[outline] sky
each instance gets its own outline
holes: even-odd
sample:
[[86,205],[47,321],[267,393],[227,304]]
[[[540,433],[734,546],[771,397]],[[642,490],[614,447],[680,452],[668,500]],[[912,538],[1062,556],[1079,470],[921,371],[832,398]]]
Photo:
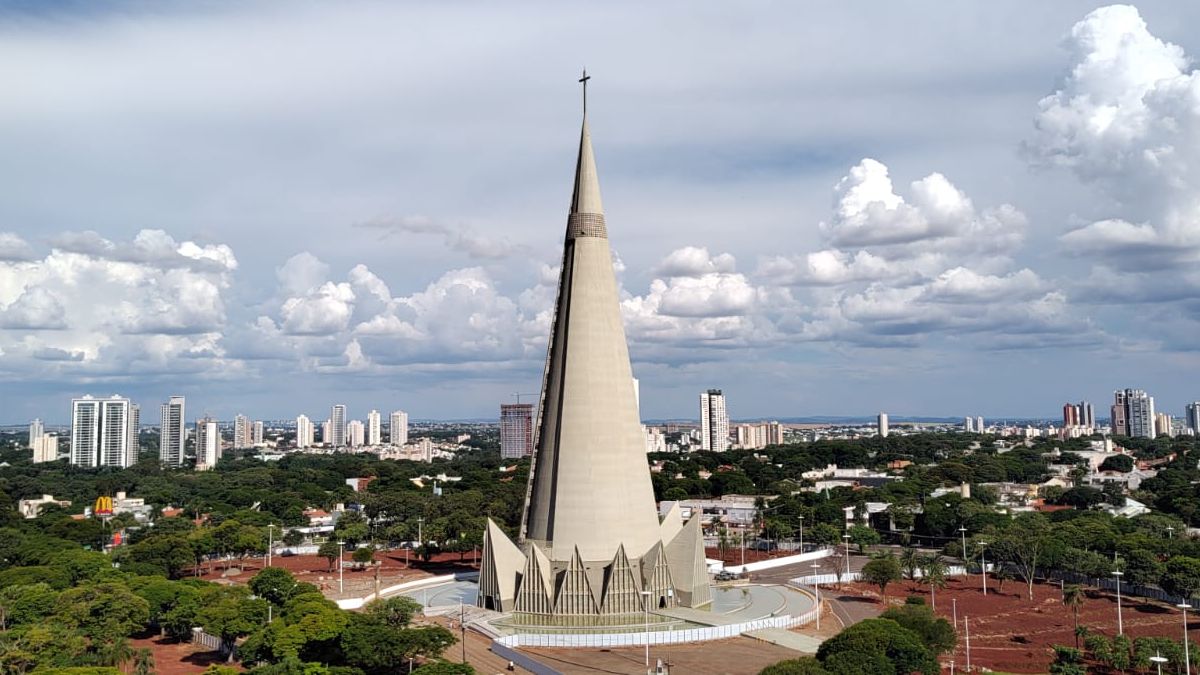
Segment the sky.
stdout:
[[1088,399],[1104,412],[1115,388],[1146,388],[1172,414],[1200,396],[1200,74],[1199,4],[1167,2],[1107,6],[1090,2],[891,3],[390,3],[349,1],[333,3],[253,2],[0,3],[0,423],[66,422],[72,396],[122,394],[151,411],[170,394],[187,395],[189,416],[287,418],[302,413],[324,420],[332,403],[348,403],[351,418],[403,408],[414,418],[489,418],[517,394],[530,401],[539,389],[579,133],[581,68],[589,72],[589,118],[643,417],[695,417],[701,389],[723,388],[735,419],[822,415],[1055,416],[1065,401]]

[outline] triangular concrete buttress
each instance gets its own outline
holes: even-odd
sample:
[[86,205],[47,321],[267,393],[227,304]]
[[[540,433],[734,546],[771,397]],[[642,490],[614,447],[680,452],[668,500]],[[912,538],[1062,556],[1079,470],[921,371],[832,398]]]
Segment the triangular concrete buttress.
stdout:
[[517,576],[526,561],[520,550],[496,524],[489,517],[486,527],[483,545],[483,552],[479,582],[479,606],[498,611],[511,611],[516,591]]
[[554,614],[558,616],[571,617],[588,617],[597,615],[599,611],[583,562],[577,548],[563,573],[561,574],[555,596]]
[[683,528],[665,547],[667,561],[670,568],[678,603],[683,606],[692,607],[700,607],[711,603],[711,598],[700,518],[699,514],[695,514]]
[[602,615],[611,615],[634,614],[644,611],[644,599],[641,594],[641,584],[628,559],[622,544],[606,570],[602,603],[600,611]]

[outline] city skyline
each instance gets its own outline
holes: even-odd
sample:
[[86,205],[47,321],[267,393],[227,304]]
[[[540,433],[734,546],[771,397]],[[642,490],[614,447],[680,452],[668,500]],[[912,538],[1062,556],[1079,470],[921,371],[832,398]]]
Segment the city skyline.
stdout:
[[[342,401],[355,411],[414,392],[414,419],[491,418],[498,402],[537,386],[558,249],[542,235],[559,221],[555,188],[572,157],[553,141],[569,131],[569,79],[586,63],[600,88],[591,123],[610,140],[600,155],[624,231],[614,258],[645,419],[688,417],[698,392],[716,381],[745,415],[769,418],[833,415],[1047,417],[1078,391],[1099,402],[1123,385],[1144,388],[1175,417],[1197,396],[1184,374],[1196,367],[1199,236],[1190,210],[1200,186],[1191,157],[1199,124],[1166,124],[1187,88],[1200,39],[1188,31],[1200,8],[1155,2],[1097,10],[1099,3],[1021,3],[983,7],[942,7],[934,21],[899,6],[883,8],[871,23],[845,8],[779,8],[769,20],[746,22],[745,43],[733,63],[708,52],[713,27],[744,18],[738,10],[714,5],[683,23],[667,8],[648,8],[618,50],[591,39],[629,21],[622,10],[543,8],[564,30],[500,31],[495,42],[472,41],[448,7],[428,11],[420,25],[433,42],[397,40],[393,28],[412,24],[412,9],[352,3],[287,12],[271,5],[81,11],[33,6],[0,14],[0,74],[41,82],[0,112],[0,174],[13,189],[0,208],[0,374],[13,385],[0,394],[10,425],[38,417],[62,423],[63,399],[116,392],[149,406],[174,394],[222,403],[211,413],[225,420],[241,410],[280,420]],[[333,23],[356,35],[356,49],[307,39]],[[255,38],[265,24],[281,35],[279,54],[261,55]],[[218,37],[224,48],[221,63],[192,58]],[[381,61],[408,63],[420,54],[430,69],[379,69]],[[165,172],[166,155],[198,158]],[[1028,386],[1031,379],[1065,382],[1061,390]],[[489,17],[511,30],[521,13]],[[231,165],[251,176],[272,176],[229,182]],[[1115,110],[1101,131],[1083,124]],[[329,92],[356,105],[331,109]],[[481,61],[496,77],[477,77]]]

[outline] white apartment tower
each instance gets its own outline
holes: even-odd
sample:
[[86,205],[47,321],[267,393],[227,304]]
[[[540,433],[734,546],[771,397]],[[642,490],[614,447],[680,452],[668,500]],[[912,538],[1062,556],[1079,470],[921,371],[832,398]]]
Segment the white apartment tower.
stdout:
[[183,465],[185,454],[186,427],[185,422],[185,398],[181,396],[171,396],[167,402],[161,405],[160,440],[160,462],[169,467],[178,467]]
[[1152,439],[1156,437],[1156,420],[1154,406],[1154,399],[1143,390],[1131,389],[1115,392],[1112,414],[1113,418],[1113,433],[1117,435],[1123,435]]
[[977,416],[975,419],[975,429],[977,433],[984,433],[986,429],[984,422],[984,418],[981,416]]
[[137,439],[132,437],[134,407],[128,399],[115,395],[107,399],[96,399],[88,395],[72,401],[72,419],[70,463],[74,465],[85,467],[129,467],[137,458]]
[[40,419],[33,419],[29,425],[28,440],[27,444],[30,449],[34,448],[38,438],[44,435],[44,425]]
[[58,436],[54,434],[42,434],[37,438],[32,447],[33,452],[32,457],[32,463],[40,463],[56,461],[58,458]]
[[389,437],[390,443],[395,446],[402,446],[408,444],[408,416],[406,412],[398,410],[390,414]]
[[357,420],[353,420],[347,423],[346,433],[348,446],[356,448],[363,447],[365,439],[365,426],[362,421]]
[[718,452],[722,452],[728,449],[729,437],[729,420],[727,412],[725,398],[721,390],[715,389],[710,389],[700,395],[700,414],[702,449]]
[[217,422],[207,417],[196,421],[196,463],[197,469],[211,469],[216,465],[220,457],[220,435]]
[[381,416],[378,410],[373,409],[369,412],[367,420],[367,431],[366,444],[369,446],[380,446],[382,441],[381,430]]
[[970,433],[975,431],[974,424],[974,419],[968,416],[964,418],[964,432]]
[[300,449],[311,447],[314,442],[314,426],[311,420],[305,415],[301,414],[296,419],[296,447]]
[[250,420],[244,415],[238,413],[235,417],[234,426],[233,448],[238,449],[250,447],[252,443]]
[[264,441],[264,423],[262,420],[253,422],[251,438],[253,445],[261,445]]
[[880,412],[877,417],[877,426],[878,436],[886,438],[889,433],[889,423],[888,416],[885,412]]
[[140,406],[136,404],[130,403],[128,419],[129,437],[128,450],[126,466],[132,466],[137,463],[141,447],[140,444]]
[[347,417],[346,419],[347,407],[343,404],[337,404],[332,407],[330,421],[331,425],[330,432],[331,437],[327,439],[334,448],[345,447],[347,444]]

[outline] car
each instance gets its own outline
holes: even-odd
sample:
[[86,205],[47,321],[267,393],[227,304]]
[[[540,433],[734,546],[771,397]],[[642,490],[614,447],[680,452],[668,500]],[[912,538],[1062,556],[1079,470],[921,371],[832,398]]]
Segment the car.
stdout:
[[717,581],[727,581],[736,580],[738,577],[738,575],[732,572],[725,570],[721,570],[715,577]]

